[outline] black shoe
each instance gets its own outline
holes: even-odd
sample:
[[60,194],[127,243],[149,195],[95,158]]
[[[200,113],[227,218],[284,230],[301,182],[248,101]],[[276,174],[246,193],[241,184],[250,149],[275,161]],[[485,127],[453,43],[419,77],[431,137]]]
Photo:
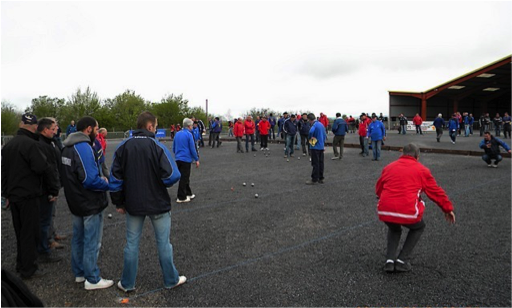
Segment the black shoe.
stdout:
[[397,260],[397,262],[395,262],[395,270],[398,272],[406,272],[411,271],[412,267],[412,265],[408,262],[403,262],[405,263],[399,262],[402,260]]
[[324,184],[324,180],[322,179],[317,182],[320,184]]
[[40,278],[45,276],[47,274],[38,268],[33,274],[29,276],[25,276],[21,275],[21,278],[25,280],[35,278]]
[[395,268],[395,263],[390,260],[387,262],[386,263],[384,267],[384,271],[389,273],[394,272]]
[[62,260],[62,257],[58,256],[55,256],[51,254],[40,254],[38,258],[38,261],[41,263],[54,263],[58,262]]

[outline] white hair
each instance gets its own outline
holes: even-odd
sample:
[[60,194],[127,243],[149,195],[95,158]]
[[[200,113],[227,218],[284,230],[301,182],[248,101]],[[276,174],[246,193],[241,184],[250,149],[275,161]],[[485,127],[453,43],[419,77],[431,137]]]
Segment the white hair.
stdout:
[[183,127],[192,127],[193,123],[193,121],[189,118],[185,118],[183,121]]
[[440,112],[438,115],[439,118],[442,118],[442,114]]

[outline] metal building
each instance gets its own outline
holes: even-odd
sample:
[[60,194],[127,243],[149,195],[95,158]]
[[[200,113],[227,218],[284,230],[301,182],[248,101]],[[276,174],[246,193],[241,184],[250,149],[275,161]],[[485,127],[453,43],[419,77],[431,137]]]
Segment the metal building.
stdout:
[[472,113],[476,120],[483,113],[488,113],[493,117],[498,111],[501,115],[505,112],[511,112],[511,70],[512,54],[505,57],[494,62],[432,88],[422,92],[389,91],[389,115],[396,118],[401,112],[410,119],[418,112],[423,119],[428,121],[432,120],[441,112],[445,118],[449,118],[452,113],[459,111]]

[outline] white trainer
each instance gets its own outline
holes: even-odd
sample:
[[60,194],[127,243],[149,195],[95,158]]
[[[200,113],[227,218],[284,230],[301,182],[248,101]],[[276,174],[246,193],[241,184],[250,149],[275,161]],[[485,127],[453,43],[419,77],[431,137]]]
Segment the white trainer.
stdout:
[[104,279],[100,278],[102,279],[97,283],[95,284],[89,283],[86,279],[85,284],[85,290],[94,290],[107,288],[111,287],[114,283],[114,281],[112,280],[108,280]]
[[118,289],[119,289],[125,292],[126,293],[134,291],[136,289],[131,289],[129,290],[123,287],[121,283],[121,281],[119,281],[117,285]]
[[191,200],[192,200],[196,197],[195,194],[193,194],[189,196],[186,197],[189,198]]
[[77,283],[81,283],[85,282],[85,278],[83,277],[75,277],[75,282]]
[[180,203],[186,203],[191,201],[190,197],[186,196],[188,197],[184,200],[177,199],[177,201],[175,202]]
[[187,281],[187,278],[184,276],[179,276],[179,280],[177,284],[171,287],[166,287],[166,289],[172,289],[177,287],[183,284]]

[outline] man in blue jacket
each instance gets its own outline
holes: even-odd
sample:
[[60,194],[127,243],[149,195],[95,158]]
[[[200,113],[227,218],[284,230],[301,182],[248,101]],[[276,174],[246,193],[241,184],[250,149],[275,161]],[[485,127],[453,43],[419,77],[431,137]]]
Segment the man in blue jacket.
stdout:
[[[492,136],[490,132],[484,132],[484,139],[480,142],[479,147],[485,151],[485,153],[482,158],[488,165],[488,167],[492,167],[497,168],[498,163],[502,160],[502,156],[500,155],[500,151],[499,146],[503,147],[509,154],[511,152],[511,148],[505,143],[501,140]],[[496,160],[493,165],[492,160]]]
[[199,168],[199,158],[192,133],[192,120],[186,117],[183,121],[183,129],[176,134],[173,144],[173,151],[177,165],[181,175],[177,196],[177,203],[184,203],[189,202],[196,197],[192,192],[190,186],[190,181],[191,165],[195,160],[196,168]]
[[[333,146],[334,156],[330,159],[334,160],[339,159],[340,161],[343,157],[344,145],[344,141],[346,133],[348,130],[348,125],[345,120],[341,117],[341,113],[336,113],[336,117],[337,117],[333,124],[332,129],[333,134],[334,132]],[[340,150],[339,155],[337,148],[340,147]]]
[[458,132],[459,126],[459,122],[457,118],[457,114],[454,113],[449,121],[448,125],[449,135],[452,140],[452,144],[455,144],[456,142],[457,130]]
[[440,113],[437,118],[433,121],[433,124],[436,129],[436,138],[437,142],[440,142],[440,139],[443,133],[443,129],[445,125],[445,122],[443,118],[442,119],[442,114]]
[[66,138],[71,134],[77,131],[77,127],[75,126],[75,122],[73,119],[70,124],[70,125],[67,126],[66,133]]
[[372,149],[373,153],[373,157],[372,161],[380,161],[380,154],[381,150],[382,142],[386,140],[386,132],[383,123],[377,120],[377,115],[372,115],[372,121],[368,127],[367,136],[366,138],[370,137],[371,139]]
[[167,189],[180,180],[180,173],[169,150],[155,138],[157,126],[157,118],[149,112],[143,112],[138,116],[137,127],[132,136],[119,145],[114,154],[114,160],[111,167],[110,186],[112,202],[116,205],[117,212],[126,215],[126,245],[124,249],[124,263],[122,276],[117,285],[120,290],[127,292],[134,290],[138,266],[139,244],[146,215],[151,220],[155,234],[161,270],[163,275],[164,287],[169,289],[180,285],[186,282],[186,276],[179,276],[173,261],[173,248],[170,242],[171,218],[171,201]]
[[312,167],[313,167],[311,178],[311,180],[306,181],[306,185],[314,185],[318,183],[323,184],[324,182],[324,145],[326,137],[326,133],[325,128],[321,123],[316,120],[316,116],[311,112],[307,117],[311,126],[308,137],[310,141],[311,147],[310,147]]
[[61,181],[63,185],[67,203],[73,217],[72,257],[71,264],[76,283],[84,283],[85,290],[91,290],[107,288],[113,285],[113,281],[101,278],[97,262],[101,245],[103,222],[103,211],[108,205],[106,193],[109,187],[107,178],[100,176],[100,168],[92,146],[98,132],[98,123],[94,118],[87,116],[79,120],[77,124],[78,132],[70,134],[65,140],[62,155]]
[[284,156],[285,158],[292,157],[293,157],[294,149],[295,138],[297,131],[297,123],[295,114],[292,114],[290,118],[286,120],[285,121],[283,125],[283,132],[286,136],[285,143],[286,144]]
[[222,123],[219,118],[220,117],[215,117],[215,119],[211,126],[211,128],[213,132],[213,137],[212,135],[213,141],[211,148],[215,148],[215,144],[217,141],[217,149],[221,144],[223,142],[220,142],[220,134],[222,131]]

